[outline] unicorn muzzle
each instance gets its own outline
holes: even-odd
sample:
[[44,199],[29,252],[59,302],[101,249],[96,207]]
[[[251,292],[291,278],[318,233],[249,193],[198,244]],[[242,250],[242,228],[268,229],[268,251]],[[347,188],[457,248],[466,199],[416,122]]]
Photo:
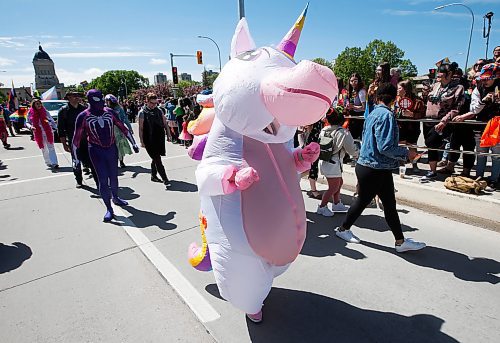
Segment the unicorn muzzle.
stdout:
[[263,80],[261,84],[261,93],[265,106],[272,116],[276,118],[279,123],[291,126],[299,126],[314,123],[323,117],[332,103],[334,98],[338,91],[337,81],[332,71],[328,68],[310,61],[302,61],[292,68],[284,68],[270,75]]

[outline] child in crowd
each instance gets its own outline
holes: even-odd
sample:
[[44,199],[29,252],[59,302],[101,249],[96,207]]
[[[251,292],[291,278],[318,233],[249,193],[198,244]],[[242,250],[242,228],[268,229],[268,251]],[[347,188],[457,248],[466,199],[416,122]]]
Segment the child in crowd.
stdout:
[[[341,202],[340,195],[340,191],[343,183],[342,174],[342,162],[346,153],[356,158],[358,155],[358,149],[349,131],[343,128],[344,118],[342,114],[331,108],[327,114],[326,119],[328,125],[323,128],[320,133],[320,137],[330,137],[333,139],[332,150],[332,156],[328,161],[320,160],[320,172],[326,177],[328,184],[328,190],[323,194],[321,203],[318,206],[316,213],[329,217],[334,215],[334,212],[347,212],[349,208]],[[333,199],[332,211],[327,205],[330,199]]]
[[193,137],[192,135],[188,133],[187,128],[189,123],[189,119],[188,115],[184,115],[183,117],[182,130],[181,135],[180,133],[179,139],[183,141],[186,149],[190,146],[193,139]]

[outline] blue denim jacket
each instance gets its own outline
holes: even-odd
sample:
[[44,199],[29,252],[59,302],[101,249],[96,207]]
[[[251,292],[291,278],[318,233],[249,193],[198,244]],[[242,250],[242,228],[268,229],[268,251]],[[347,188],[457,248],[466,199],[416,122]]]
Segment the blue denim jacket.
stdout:
[[406,161],[409,152],[406,148],[398,146],[399,136],[399,131],[397,123],[393,114],[387,106],[383,105],[376,105],[373,111],[369,113],[364,124],[362,139],[362,144],[359,158],[357,162],[361,165],[376,169],[395,169],[399,167],[399,161]]

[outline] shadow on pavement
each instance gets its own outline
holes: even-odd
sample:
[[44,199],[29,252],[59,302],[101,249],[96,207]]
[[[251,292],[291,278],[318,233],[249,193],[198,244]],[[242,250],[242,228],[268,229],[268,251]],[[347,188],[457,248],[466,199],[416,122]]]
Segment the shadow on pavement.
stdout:
[[15,151],[24,150],[24,147],[19,146],[17,147],[12,147],[8,148],[8,150]]
[[493,275],[500,273],[500,262],[491,259],[478,257],[479,258],[470,258],[463,254],[441,248],[430,246],[419,252],[412,252],[401,254],[396,253],[394,248],[384,246],[370,242],[362,241],[362,244],[368,247],[390,253],[402,258],[409,262],[420,266],[453,273],[455,277],[465,281],[476,282],[485,282],[493,284],[500,284],[500,277]]
[[57,169],[50,170],[54,173],[69,172],[71,172],[72,174],[73,170],[72,167],[60,167]]
[[20,242],[16,242],[11,245],[6,245],[0,242],[0,274],[8,272],[18,268],[22,265],[24,261],[28,260],[32,255],[32,251],[30,247]]
[[[129,187],[119,187],[118,194],[118,196],[122,199],[127,201],[136,199],[140,197],[140,195],[135,193],[135,191]],[[90,195],[91,198],[100,198],[100,194],[99,190],[93,187],[87,186],[82,187],[89,192],[93,194]]]
[[197,192],[198,190],[197,185],[188,182],[175,180],[170,180],[171,184],[172,185],[167,188],[168,191],[188,192]]
[[149,174],[151,173],[151,169],[136,165],[132,166],[127,166],[124,168],[119,168],[118,171],[118,176],[122,176],[126,173],[132,173],[131,178],[135,178],[140,174]]
[[[172,211],[167,213],[163,215],[150,212],[138,209],[131,206],[122,207],[132,215],[127,218],[134,223],[136,227],[141,228],[145,228],[155,226],[162,230],[172,230],[177,228],[177,224],[169,223],[175,216],[176,212]],[[117,218],[121,218],[118,215]]]
[[335,216],[328,218],[312,212],[306,212],[307,220],[308,218],[306,239],[305,241],[300,254],[310,256],[318,257],[333,256],[338,254],[355,260],[366,258],[364,254],[356,250],[349,249],[347,242],[335,236],[334,228],[340,225],[346,214],[335,214]]
[[[355,227],[374,230],[380,232],[391,231],[386,221],[382,212],[379,214],[381,215],[363,214],[358,218],[354,224]],[[401,223],[401,227],[403,232],[411,232],[418,231],[418,229]]]
[[[363,309],[339,300],[308,292],[278,288],[273,287],[263,306],[263,323],[255,324],[247,319],[247,325],[250,337],[252,342],[398,342],[459,342],[441,331],[444,320],[429,314],[419,314],[411,316],[406,316],[394,313]],[[204,288],[214,296],[220,298],[216,285],[212,284]]]

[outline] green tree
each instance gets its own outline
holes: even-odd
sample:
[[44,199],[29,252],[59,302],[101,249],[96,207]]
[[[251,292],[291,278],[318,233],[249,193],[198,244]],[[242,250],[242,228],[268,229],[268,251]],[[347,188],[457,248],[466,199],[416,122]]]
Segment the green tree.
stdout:
[[370,67],[365,61],[366,60],[366,56],[361,48],[357,47],[351,48],[347,47],[346,49],[339,54],[335,61],[334,67],[333,69],[336,76],[344,81],[344,85],[347,84],[349,79],[352,74],[356,72],[360,74],[365,83],[369,74],[370,76],[373,72]]
[[372,41],[363,49],[356,47],[348,47],[338,55],[333,69],[337,77],[341,78],[345,81],[349,80],[350,75],[355,72],[359,73],[366,84],[370,82],[374,76],[376,67],[382,62],[388,62],[391,67],[398,67],[402,69],[402,78],[417,76],[417,67],[408,59],[404,59],[404,51],[398,47],[391,41],[386,42],[377,39]]
[[108,71],[90,82],[88,89],[93,88],[101,90],[105,94],[112,93],[110,94],[125,96],[125,86],[126,88],[127,95],[135,91],[135,90],[149,86],[149,80],[145,77],[141,75],[136,71],[118,70],[114,70],[112,71]]
[[323,58],[316,58],[311,61],[321,65],[325,66],[333,70],[334,63],[332,62],[330,62]]
[[217,72],[211,72],[211,73],[205,70],[206,71],[202,72],[202,84],[204,88],[213,88],[213,84],[218,76],[220,74]]

